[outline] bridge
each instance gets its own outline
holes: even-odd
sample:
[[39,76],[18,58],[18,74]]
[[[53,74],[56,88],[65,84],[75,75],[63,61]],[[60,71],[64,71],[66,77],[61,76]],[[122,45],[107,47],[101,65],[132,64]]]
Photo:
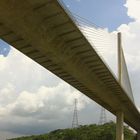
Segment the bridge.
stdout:
[[134,103],[132,95],[125,91],[121,83],[122,79],[123,58],[123,52],[121,48],[121,33],[118,34],[119,70],[119,80],[117,79],[95,50],[91,44],[83,34],[70,15],[65,9],[59,1],[55,0],[25,0],[21,2],[20,0],[0,0],[0,37],[5,41],[32,59],[68,83],[77,89],[108,110],[116,116],[117,120],[116,131],[116,140],[123,140],[123,122],[125,122],[134,129],[138,132],[138,140],[140,140],[140,114]]

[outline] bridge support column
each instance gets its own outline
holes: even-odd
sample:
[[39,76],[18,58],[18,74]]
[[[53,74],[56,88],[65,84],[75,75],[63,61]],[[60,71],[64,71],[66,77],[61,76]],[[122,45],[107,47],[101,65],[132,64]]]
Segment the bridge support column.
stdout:
[[116,140],[124,140],[124,129],[123,124],[124,120],[124,116],[122,111],[118,111],[116,114]]
[[138,131],[137,134],[137,140],[140,140],[140,131]]

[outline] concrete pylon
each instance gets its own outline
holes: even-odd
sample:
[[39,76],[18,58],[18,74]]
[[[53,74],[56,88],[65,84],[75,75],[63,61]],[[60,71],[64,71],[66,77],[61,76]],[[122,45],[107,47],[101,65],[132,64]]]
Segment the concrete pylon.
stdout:
[[140,140],[140,131],[138,131],[137,134],[137,140]]
[[124,129],[123,124],[124,120],[124,116],[122,111],[118,111],[116,114],[116,140],[124,140]]
[[[124,140],[124,129],[123,125],[124,119],[124,115],[122,111],[118,111],[117,113],[116,111],[116,140]],[[121,73],[122,69],[122,62],[121,58],[122,60],[121,55],[121,44],[122,46],[121,39],[121,34],[119,31],[118,36],[118,81],[121,86],[122,80],[122,71]]]

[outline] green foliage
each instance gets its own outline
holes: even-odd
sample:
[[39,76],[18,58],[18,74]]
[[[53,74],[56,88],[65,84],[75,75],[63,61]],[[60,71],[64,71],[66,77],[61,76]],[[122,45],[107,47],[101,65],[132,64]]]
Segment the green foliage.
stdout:
[[[53,131],[47,134],[35,136],[24,137],[12,139],[10,140],[115,140],[116,131],[116,127],[115,123],[111,122],[103,125],[95,125],[97,124],[81,126],[79,128],[71,129],[67,129],[61,130],[61,129]],[[126,127],[125,126],[124,131],[125,140],[134,140],[135,134],[131,130]]]

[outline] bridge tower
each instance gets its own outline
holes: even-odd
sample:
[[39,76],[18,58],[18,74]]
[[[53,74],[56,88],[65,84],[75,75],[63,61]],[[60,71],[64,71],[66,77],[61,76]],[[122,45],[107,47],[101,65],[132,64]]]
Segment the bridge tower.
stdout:
[[72,123],[72,128],[77,128],[79,126],[78,121],[78,115],[77,111],[78,113],[77,106],[78,100],[76,98],[74,101],[74,111]]
[[137,140],[140,140],[140,131],[138,131],[137,134]]
[[[124,120],[124,114],[122,110],[121,109],[117,111],[116,114],[116,140],[124,140],[124,128],[123,124]],[[119,32],[117,37],[118,39],[118,79],[120,86],[122,83],[122,46],[121,37],[121,33]]]

